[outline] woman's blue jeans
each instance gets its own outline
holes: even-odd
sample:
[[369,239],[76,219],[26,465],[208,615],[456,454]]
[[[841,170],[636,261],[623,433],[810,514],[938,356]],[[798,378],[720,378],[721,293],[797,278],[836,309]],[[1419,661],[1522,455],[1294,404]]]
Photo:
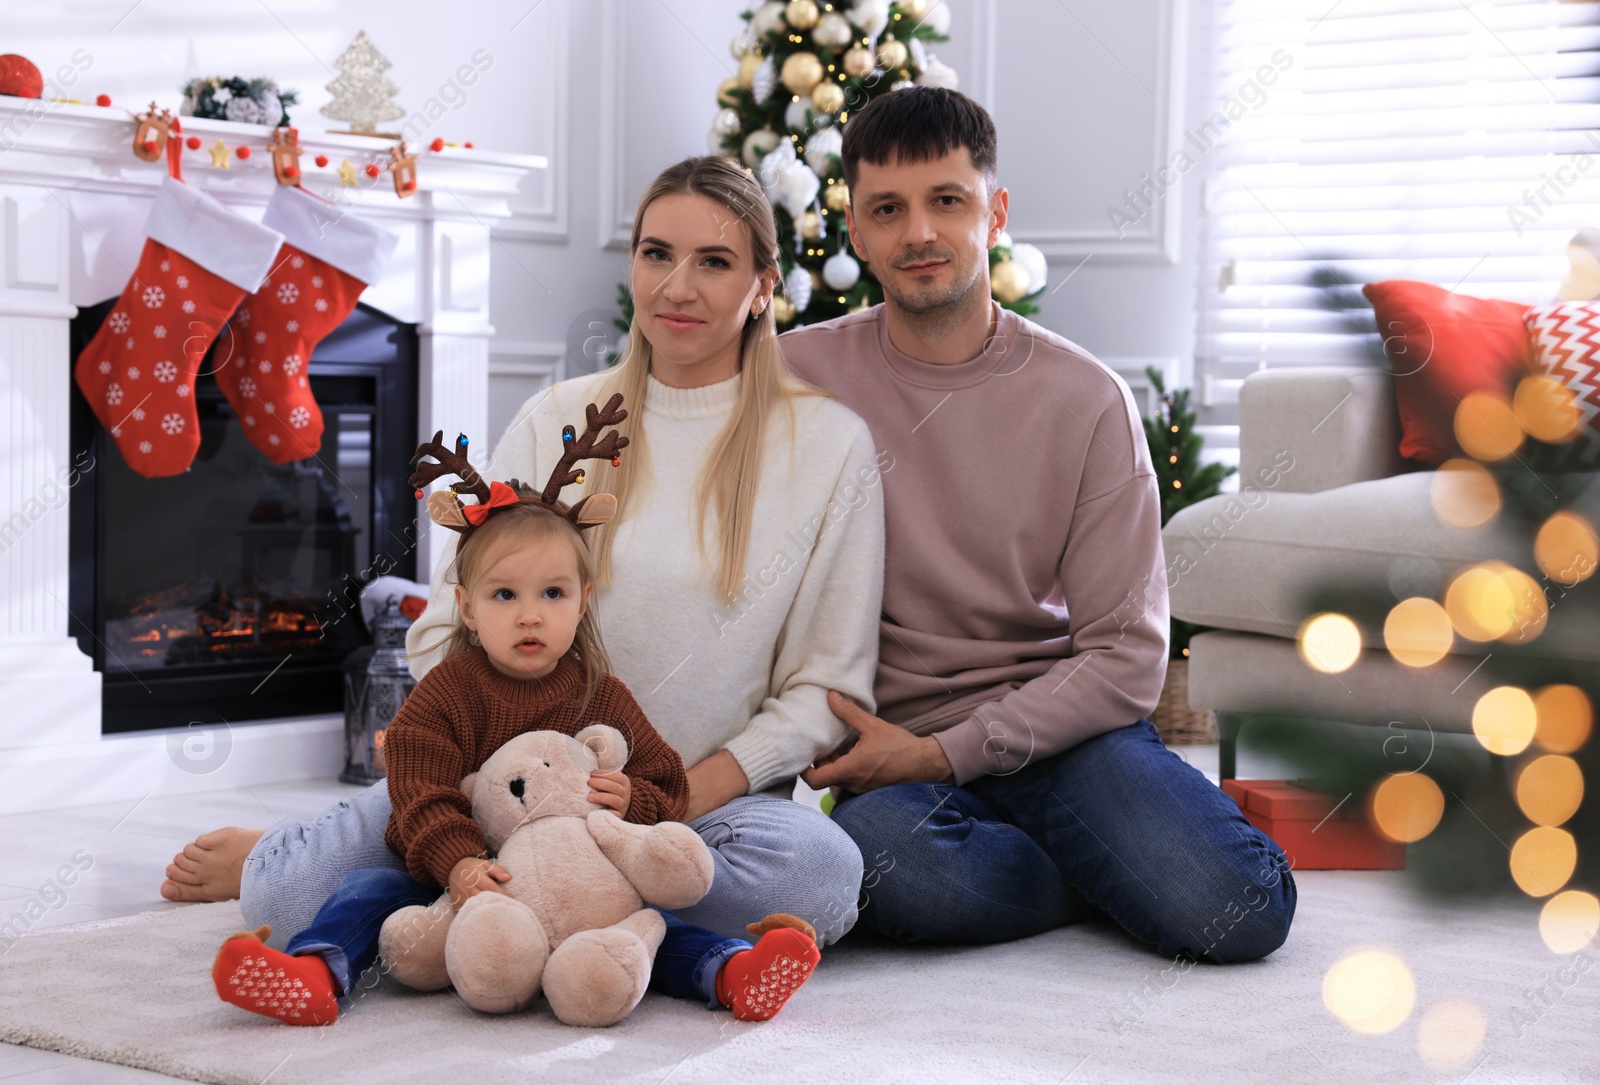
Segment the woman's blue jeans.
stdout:
[[1260,959],[1280,947],[1287,937],[1297,901],[1294,881],[1281,848],[1244,818],[1231,798],[1165,746],[1148,720],[1140,720],[1006,775],[988,775],[964,785],[902,784],[844,798],[832,816],[861,848],[865,869],[858,927],[906,942],[989,943],[1022,938],[1083,920],[1108,917],[1168,958],[1183,954],[1220,963]]

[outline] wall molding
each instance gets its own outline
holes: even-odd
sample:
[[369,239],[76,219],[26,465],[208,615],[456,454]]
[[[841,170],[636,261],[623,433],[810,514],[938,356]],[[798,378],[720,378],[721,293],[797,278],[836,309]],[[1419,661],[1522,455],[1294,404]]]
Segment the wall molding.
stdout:
[[512,377],[531,378],[549,383],[556,383],[566,378],[566,344],[554,341],[495,339],[490,341],[488,373],[490,377]]
[[[1091,255],[1101,262],[1177,265],[1181,238],[1182,179],[1177,180],[1137,225],[1120,236],[1110,230],[1009,230],[1015,241],[1034,244],[1050,259],[1079,259]],[[1189,0],[1159,0],[1159,50],[1156,64],[1155,117],[1153,122],[1149,174],[1153,178],[1167,165],[1183,140],[1182,124],[1187,85],[1186,56]],[[973,0],[973,95],[993,113],[997,72],[996,30],[1000,0]]]
[[631,242],[632,214],[626,204],[626,186],[624,174],[626,163],[625,145],[626,127],[623,106],[626,100],[625,81],[629,70],[623,55],[626,45],[626,20],[621,17],[621,0],[603,0],[602,13],[601,48],[600,156],[599,243],[602,250],[627,251]]
[[512,203],[510,217],[494,221],[492,232],[497,239],[563,244],[570,242],[569,205],[570,182],[572,174],[569,119],[571,98],[569,57],[571,50],[570,0],[557,0],[548,7],[551,13],[551,37],[557,45],[551,50],[553,67],[552,86],[545,98],[550,116],[554,169],[550,172],[545,199],[537,204]]

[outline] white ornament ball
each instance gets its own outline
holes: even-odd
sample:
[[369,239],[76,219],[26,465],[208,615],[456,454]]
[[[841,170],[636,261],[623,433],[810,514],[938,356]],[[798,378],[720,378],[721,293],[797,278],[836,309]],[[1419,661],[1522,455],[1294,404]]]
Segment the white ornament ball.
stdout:
[[796,265],[785,278],[785,292],[797,312],[804,311],[810,303],[812,292],[812,281],[809,269]]
[[916,22],[921,20],[926,14],[928,7],[928,0],[899,0],[902,9],[906,17]]
[[730,52],[734,60],[740,60],[756,46],[756,36],[751,26],[747,24],[732,40],[730,44]]
[[812,39],[818,45],[833,50],[841,49],[853,40],[855,33],[848,20],[837,12],[827,12],[812,31]]
[[768,57],[764,59],[756,69],[750,81],[751,92],[757,102],[765,102],[771,95],[777,84],[777,73],[772,58]]
[[770,129],[763,128],[750,133],[743,142],[741,150],[741,158],[745,164],[753,169],[761,166],[766,156],[784,142],[781,137]]
[[784,18],[787,4],[778,0],[770,0],[756,11],[749,25],[758,37],[774,31],[782,30],[786,25]]
[[822,270],[823,281],[832,289],[840,292],[850,290],[860,279],[860,264],[846,251],[842,249],[826,261]]
[[817,174],[805,163],[797,163],[790,168],[784,171],[778,179],[779,198],[793,218],[799,219],[816,198],[821,184]]
[[727,153],[723,145],[723,138],[714,128],[708,131],[706,143],[708,151],[714,154],[725,154]]
[[890,91],[898,91],[914,87],[916,84],[909,80],[901,80],[891,84]]
[[791,102],[785,111],[785,123],[787,128],[800,132],[806,132],[811,128],[812,120],[808,115],[811,111],[810,101],[806,98],[797,98]]
[[923,25],[928,27],[941,37],[947,36],[951,26],[951,10],[948,3],[943,0],[938,0],[927,11],[922,20]]
[[1047,282],[1048,268],[1046,258],[1040,249],[1032,244],[1023,243],[1011,246],[1012,260],[1019,265],[1028,273],[1029,283],[1028,294],[1030,295],[1044,288]]
[[1014,247],[1013,239],[1008,231],[1002,230],[996,242],[996,246],[1003,247],[1010,249]]
[[713,121],[713,131],[722,136],[728,136],[738,133],[741,128],[741,122],[738,114],[733,109],[725,108],[718,111]]
[[889,0],[857,0],[848,13],[849,21],[861,29],[869,36],[875,38],[887,27],[890,19]]
[[842,149],[842,136],[838,127],[830,127],[813,133],[805,144],[805,157],[807,162],[818,175],[826,175],[831,172],[830,156],[840,156]]
[[924,45],[919,39],[913,38],[909,40],[908,49],[911,65],[919,70],[926,67],[928,62],[928,54]]
[[958,89],[959,79],[955,70],[934,56],[929,56],[916,80],[919,85],[952,90]]

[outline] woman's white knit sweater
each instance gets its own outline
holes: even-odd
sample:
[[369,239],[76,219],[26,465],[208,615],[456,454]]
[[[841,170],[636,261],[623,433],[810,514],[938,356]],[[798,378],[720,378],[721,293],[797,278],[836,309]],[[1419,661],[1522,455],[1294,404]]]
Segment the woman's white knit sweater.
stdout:
[[[730,750],[756,792],[780,786],[843,741],[849,731],[827,707],[826,692],[835,688],[871,710],[881,601],[884,534],[879,465],[868,429],[857,415],[834,400],[811,395],[794,398],[796,423],[792,431],[780,407],[769,426],[759,479],[743,590],[732,604],[723,603],[716,587],[714,511],[707,518],[707,557],[697,542],[695,489],[701,467],[737,403],[740,376],[714,385],[691,389],[672,388],[651,377],[643,409],[650,467],[625,507],[613,544],[611,585],[597,593],[601,632],[618,677],[628,686],[656,728],[691,767],[722,749]],[[562,382],[528,400],[481,471],[485,478],[543,485],[561,454],[563,425],[584,429],[584,406],[599,399],[605,372]],[[457,619],[453,587],[444,577],[455,556],[453,537],[434,569],[429,605],[407,635],[409,651],[444,639]],[[411,663],[418,678],[441,657],[437,650]],[[571,504],[582,494],[576,483],[563,490],[560,499]]]

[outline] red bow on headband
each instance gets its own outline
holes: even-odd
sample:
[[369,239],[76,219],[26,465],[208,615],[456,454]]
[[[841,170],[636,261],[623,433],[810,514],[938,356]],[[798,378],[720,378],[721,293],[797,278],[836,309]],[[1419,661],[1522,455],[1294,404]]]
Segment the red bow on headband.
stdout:
[[472,526],[481,526],[492,509],[519,504],[520,500],[515,491],[504,483],[496,481],[490,483],[490,496],[488,501],[462,507],[462,513]]

